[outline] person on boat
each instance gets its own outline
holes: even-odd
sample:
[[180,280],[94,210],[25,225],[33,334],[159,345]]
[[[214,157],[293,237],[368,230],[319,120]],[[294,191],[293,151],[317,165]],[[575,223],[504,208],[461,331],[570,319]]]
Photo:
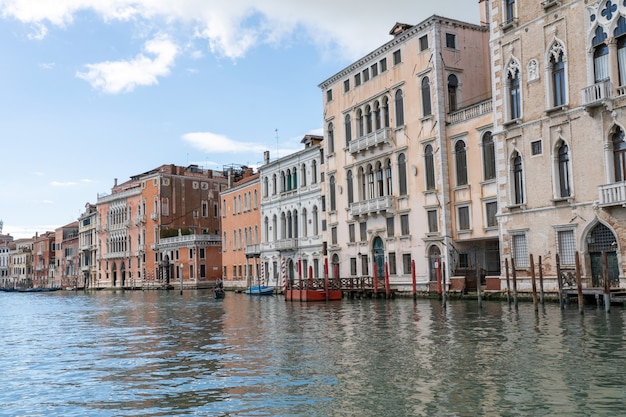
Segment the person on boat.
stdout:
[[218,277],[216,280],[215,285],[216,288],[221,289],[222,289],[223,285],[223,283],[222,279]]

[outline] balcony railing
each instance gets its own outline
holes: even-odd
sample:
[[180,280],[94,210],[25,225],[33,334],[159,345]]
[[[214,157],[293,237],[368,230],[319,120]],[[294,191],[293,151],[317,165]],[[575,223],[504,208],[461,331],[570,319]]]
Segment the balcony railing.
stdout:
[[261,250],[260,248],[260,244],[248,244],[250,245],[246,245],[245,250],[246,255],[256,255],[260,254]]
[[603,81],[584,88],[582,90],[582,105],[585,107],[594,107],[602,105],[609,99],[611,98],[611,84],[609,80]]
[[285,239],[277,240],[275,243],[275,248],[278,250],[286,250],[297,249],[298,247],[298,240],[294,238],[287,238],[289,239]]
[[151,219],[156,221],[157,219],[158,221],[158,213],[154,212],[152,213],[151,214]]
[[395,196],[384,196],[376,198],[357,202],[350,204],[350,214],[353,216],[367,215],[373,213],[377,213],[385,211],[388,212],[393,212],[394,210]]
[[626,182],[622,181],[622,182],[615,183],[602,185],[599,186],[599,205],[604,207],[611,206],[626,206]]
[[135,220],[135,225],[139,225],[139,224],[147,222],[146,221],[146,216],[144,215],[138,215]]
[[353,154],[385,143],[390,143],[392,139],[391,130],[390,128],[386,127],[377,130],[366,135],[355,139],[349,142],[349,152]]
[[463,122],[470,119],[481,116],[481,115],[492,112],[492,100],[490,99],[474,105],[467,107],[458,111],[449,114],[449,123],[452,124]]

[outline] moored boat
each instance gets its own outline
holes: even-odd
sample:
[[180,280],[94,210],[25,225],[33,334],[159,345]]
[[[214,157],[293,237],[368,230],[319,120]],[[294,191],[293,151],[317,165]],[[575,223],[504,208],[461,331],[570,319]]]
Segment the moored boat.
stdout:
[[261,285],[262,286],[252,286],[248,288],[245,292],[245,294],[254,295],[273,295],[274,288],[272,287],[265,286]]

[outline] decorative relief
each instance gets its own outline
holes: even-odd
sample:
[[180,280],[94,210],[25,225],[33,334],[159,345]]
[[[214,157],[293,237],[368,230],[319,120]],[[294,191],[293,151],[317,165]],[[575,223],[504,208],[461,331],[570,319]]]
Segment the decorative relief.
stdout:
[[527,67],[528,81],[534,81],[538,79],[539,79],[539,64],[537,60],[536,59],[532,59],[528,62]]

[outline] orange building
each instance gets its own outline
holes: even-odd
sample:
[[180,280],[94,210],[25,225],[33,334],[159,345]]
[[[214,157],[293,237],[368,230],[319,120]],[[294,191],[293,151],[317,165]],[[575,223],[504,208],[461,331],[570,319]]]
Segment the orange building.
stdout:
[[33,271],[34,287],[47,287],[55,285],[54,279],[55,277],[55,232],[48,231],[38,236],[35,236],[34,241]]
[[245,288],[258,281],[260,274],[260,227],[261,223],[260,196],[260,176],[250,168],[243,167],[229,170],[229,188],[220,194],[222,208],[221,212],[222,220],[222,275],[225,287],[238,288]]
[[219,192],[228,185],[225,176],[221,171],[205,170],[195,165],[184,167],[168,164],[134,176],[128,181],[118,185],[116,181],[110,195],[99,196],[97,205],[100,224],[98,228],[99,262],[99,285],[110,287],[162,286],[181,281],[187,286],[199,287],[221,275],[219,200]]

